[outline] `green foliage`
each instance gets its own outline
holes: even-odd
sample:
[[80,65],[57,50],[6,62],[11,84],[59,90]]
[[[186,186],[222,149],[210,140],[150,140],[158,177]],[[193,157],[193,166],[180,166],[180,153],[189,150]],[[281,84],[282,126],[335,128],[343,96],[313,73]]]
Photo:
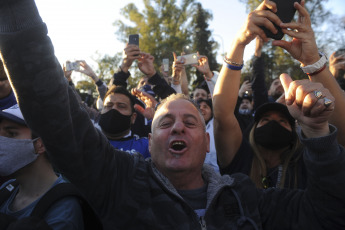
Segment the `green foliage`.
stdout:
[[[193,50],[198,51],[200,55],[204,55],[208,57],[209,65],[211,70],[218,70],[219,66],[216,60],[216,54],[215,50],[218,48],[218,44],[211,38],[212,36],[211,32],[208,28],[209,26],[208,21],[212,19],[212,14],[206,10],[202,8],[202,4],[198,3],[196,5],[196,12],[193,17],[192,23],[193,27]],[[194,87],[198,85],[205,80],[201,73],[197,71],[196,74],[196,79],[193,83]]]
[[96,88],[95,84],[94,84],[87,80],[80,80],[82,81],[78,81],[75,87],[79,92],[86,92],[91,91],[92,93],[96,92]]
[[[152,54],[155,58],[155,66],[158,70],[164,58],[168,58],[170,63],[174,62],[172,53],[174,52],[178,55],[184,51],[184,47],[189,46],[193,48],[193,52],[198,51],[209,58],[211,69],[218,69],[216,61],[216,54],[214,51],[217,47],[217,43],[211,40],[211,33],[208,29],[208,21],[212,19],[212,14],[202,8],[201,4],[195,4],[194,0],[181,0],[179,5],[175,0],[143,0],[144,6],[144,10],[140,11],[135,5],[131,3],[125,6],[120,12],[129,23],[127,24],[120,20],[115,21],[114,26],[118,27],[117,34],[120,40],[126,43],[130,34],[140,34],[140,50]],[[187,66],[186,71],[192,73],[188,76],[190,80],[196,71]],[[131,72],[134,79],[138,79],[142,74],[138,71],[135,73]],[[204,79],[200,75],[197,79],[196,84]]]
[[190,21],[189,16],[192,13],[191,10],[193,6],[194,0],[183,0],[180,6],[177,5],[175,0],[143,0],[145,8],[141,13],[134,4],[130,3],[121,10],[121,14],[128,20],[129,20],[132,26],[125,24],[122,20],[117,20],[114,24],[118,29],[117,33],[120,40],[126,43],[130,34],[140,34],[140,49],[144,52],[152,54],[156,59],[155,63],[157,68],[161,63],[163,58],[169,58],[171,64],[173,60],[172,52],[180,53],[182,51],[182,47],[190,44],[191,29],[188,25]]
[[120,64],[121,60],[121,53],[118,53],[114,56],[104,55],[102,58],[99,54],[99,56],[96,60],[97,64],[98,62],[98,67],[96,73],[99,78],[108,85],[109,80],[110,81],[114,74]]

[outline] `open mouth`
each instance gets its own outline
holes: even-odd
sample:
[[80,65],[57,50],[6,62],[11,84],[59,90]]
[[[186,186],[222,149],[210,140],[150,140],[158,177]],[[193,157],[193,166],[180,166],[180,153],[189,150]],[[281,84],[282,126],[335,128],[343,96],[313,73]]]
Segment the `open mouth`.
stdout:
[[184,149],[185,147],[186,149],[186,145],[185,142],[181,141],[174,141],[173,143],[172,141],[171,148],[175,151],[180,151]]

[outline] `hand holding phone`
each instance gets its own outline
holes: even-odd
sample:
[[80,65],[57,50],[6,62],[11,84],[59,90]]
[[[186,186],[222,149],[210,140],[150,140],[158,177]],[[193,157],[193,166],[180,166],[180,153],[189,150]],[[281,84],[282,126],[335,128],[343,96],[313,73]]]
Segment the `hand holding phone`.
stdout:
[[[277,10],[276,14],[280,19],[282,22],[286,23],[291,22],[294,16],[296,10],[294,7],[294,2],[299,2],[300,4],[301,0],[270,0],[276,3]],[[261,27],[264,31],[266,35],[268,38],[272,38],[276,40],[280,40],[283,38],[284,34],[282,31],[281,27],[272,22],[278,31],[276,34],[274,34],[264,26]]]
[[73,62],[67,61],[65,67],[67,72],[68,71],[79,70],[80,68],[80,63],[77,61]]

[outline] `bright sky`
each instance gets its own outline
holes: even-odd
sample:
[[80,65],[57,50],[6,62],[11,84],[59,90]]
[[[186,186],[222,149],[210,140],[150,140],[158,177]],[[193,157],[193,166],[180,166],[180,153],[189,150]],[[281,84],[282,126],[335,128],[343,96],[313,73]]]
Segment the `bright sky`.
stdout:
[[[120,9],[131,2],[137,4],[140,9],[143,5],[141,0],[132,0],[128,1],[122,0],[99,0],[95,1],[85,0],[35,0],[42,18],[47,23],[50,36],[54,45],[56,55],[61,63],[68,60],[85,59],[91,66],[96,67],[94,60],[98,56],[96,52],[102,55],[107,54],[112,55],[123,50],[124,44],[118,41],[115,32],[118,30],[112,25],[115,20],[122,19],[120,15]],[[245,9],[245,5],[237,0],[200,0],[204,8],[210,10],[213,15],[213,19],[210,23],[210,28],[213,32],[214,38],[220,45],[218,53],[226,52],[233,38],[244,22],[247,16]],[[333,13],[345,16],[345,0],[329,0],[329,6]],[[253,41],[246,50],[244,59],[247,60],[253,55],[255,45]],[[219,63],[222,60],[218,58]]]

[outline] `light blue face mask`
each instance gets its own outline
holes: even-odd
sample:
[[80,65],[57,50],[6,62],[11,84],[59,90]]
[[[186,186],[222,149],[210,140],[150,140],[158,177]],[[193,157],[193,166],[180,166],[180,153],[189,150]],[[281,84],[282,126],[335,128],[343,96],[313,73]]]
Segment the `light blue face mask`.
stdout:
[[247,115],[251,114],[251,110],[249,109],[239,109],[239,114],[243,115]]
[[33,142],[39,138],[33,140],[29,139],[20,139],[8,138],[0,135],[0,176],[7,176],[12,174],[20,169],[36,160],[38,154],[35,153],[34,145]]

